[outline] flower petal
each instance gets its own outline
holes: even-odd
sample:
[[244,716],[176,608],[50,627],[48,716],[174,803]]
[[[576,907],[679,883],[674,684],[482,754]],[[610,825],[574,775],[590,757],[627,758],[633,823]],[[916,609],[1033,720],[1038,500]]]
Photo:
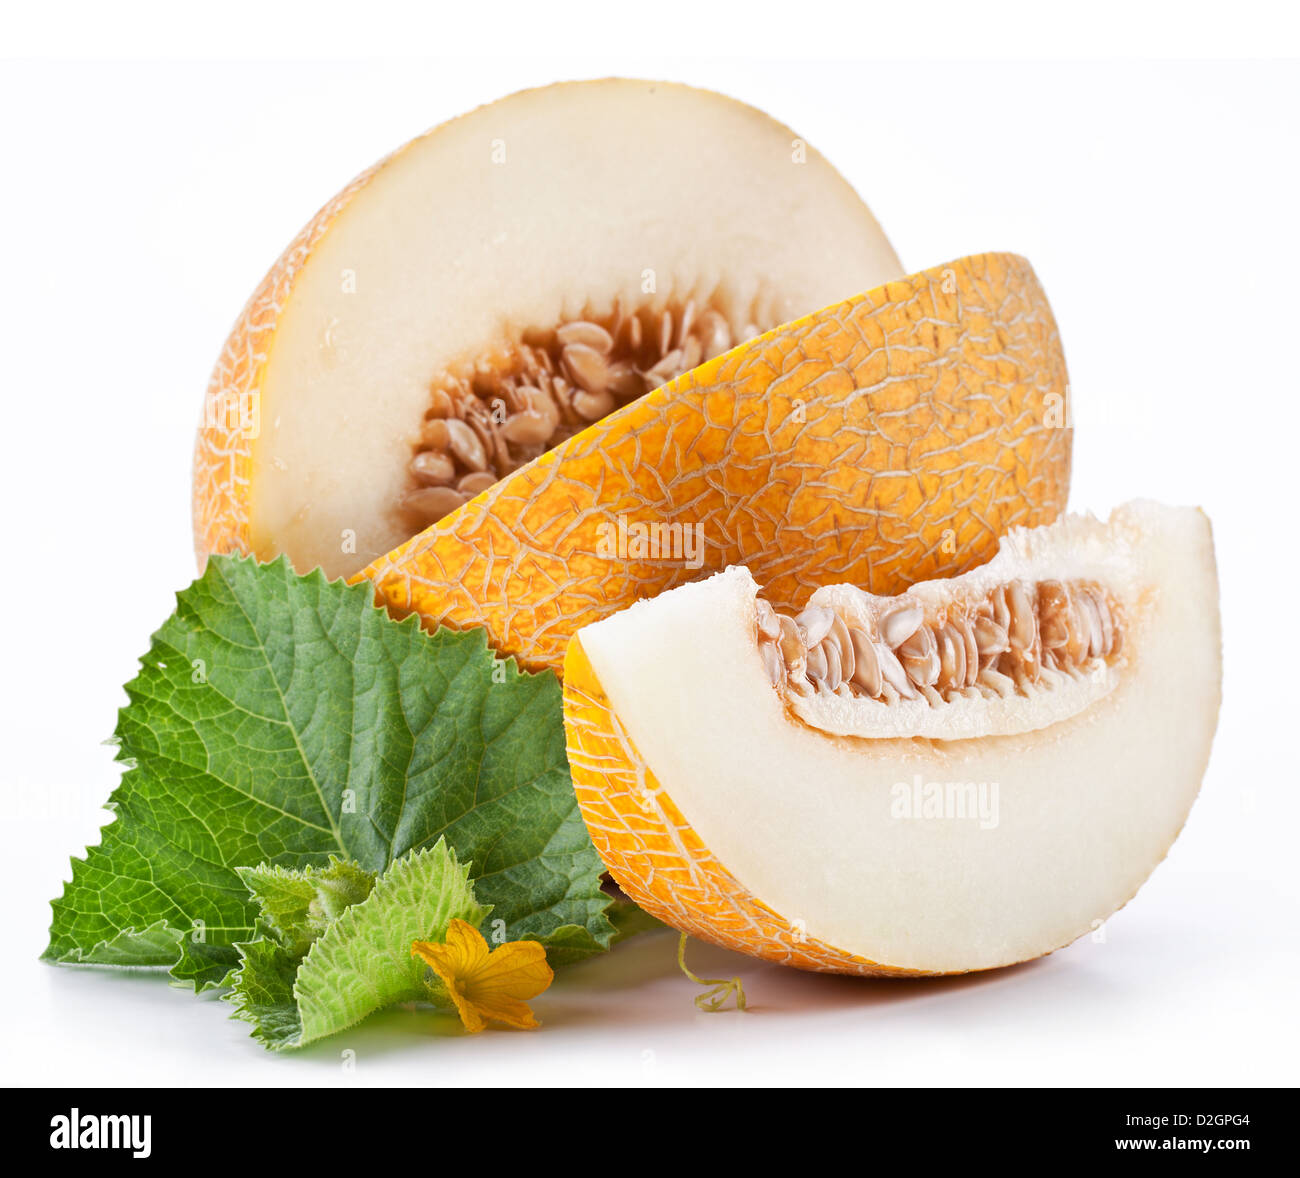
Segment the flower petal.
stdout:
[[477,1015],[506,1025],[516,1029],[534,1029],[541,1026],[526,1002],[505,996],[494,996],[486,1000],[472,999],[472,1006]]
[[445,947],[456,955],[459,972],[463,975],[474,971],[485,963],[489,955],[489,949],[486,941],[478,929],[461,919],[453,918],[449,923],[445,938]]
[[493,950],[485,963],[481,964],[467,980],[467,991],[476,1003],[480,1004],[497,996],[529,1000],[544,991],[552,982],[554,975],[546,960],[545,948],[537,941],[519,941],[506,943]]
[[454,986],[448,985],[448,991],[455,1005],[463,1025],[469,1033],[478,1033],[485,1029],[486,1023],[473,1002],[467,998]]
[[447,930],[445,944],[425,941],[413,941],[411,955],[424,960],[449,987],[455,978],[462,979],[472,974],[487,961],[489,955],[486,942],[477,929],[461,920],[453,918]]

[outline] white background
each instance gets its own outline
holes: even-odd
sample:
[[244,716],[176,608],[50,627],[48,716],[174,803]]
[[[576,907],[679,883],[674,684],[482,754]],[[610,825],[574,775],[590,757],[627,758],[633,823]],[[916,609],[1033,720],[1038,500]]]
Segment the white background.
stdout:
[[[1296,342],[1300,248],[1297,232],[1298,63],[1153,61],[1150,57],[1294,53],[1295,37],[1271,12],[1235,4],[1207,24],[1189,4],[1165,11],[1119,6],[928,6],[920,23],[854,5],[858,23],[803,4],[734,6],[716,21],[696,6],[495,9],[490,23],[392,10],[361,26],[352,10],[319,4],[293,14],[228,3],[209,21],[195,5],[159,5],[149,20],[85,11],[6,31],[0,89],[0,321],[3,325],[4,618],[0,1081],[11,1084],[764,1083],[1171,1085],[1296,1083],[1298,934],[1293,616],[1297,539],[1290,484],[1300,466]],[[991,248],[1026,253],[1046,286],[1061,325],[1072,376],[1077,431],[1073,507],[1101,511],[1136,494],[1205,506],[1215,524],[1224,609],[1225,701],[1211,765],[1191,820],[1166,862],[1105,933],[1028,966],[950,981],[867,982],[802,975],[695,945],[697,970],[745,976],[749,1014],[697,1014],[668,934],[647,937],[564,975],[537,1004],[543,1032],[457,1037],[442,1016],[396,1012],[292,1057],[267,1056],[215,1000],[189,997],[157,977],[54,968],[36,961],[71,855],[95,840],[118,770],[104,746],[137,658],[194,571],[189,534],[189,449],[209,368],[244,299],[299,226],[356,172],[426,126],[521,87],[610,72],[668,78],[723,90],[765,108],[815,143],[868,199],[910,270]]]

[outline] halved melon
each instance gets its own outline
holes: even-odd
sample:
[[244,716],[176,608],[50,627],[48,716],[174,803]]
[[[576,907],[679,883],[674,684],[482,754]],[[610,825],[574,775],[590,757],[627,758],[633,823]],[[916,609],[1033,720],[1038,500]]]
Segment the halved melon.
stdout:
[[1207,763],[1220,697],[1220,642],[1216,574],[1209,522],[1199,511],[1138,501],[1116,510],[1107,523],[1072,515],[1049,527],[1011,531],[990,563],[960,577],[921,583],[900,597],[877,597],[851,586],[823,587],[796,618],[772,609],[747,569],[735,567],[582,629],[564,664],[566,727],[575,788],[592,837],[612,875],[637,903],[679,929],[730,948],[803,968],[849,973],[949,973],[998,967],[1046,954],[1090,930],[1133,896],[1181,830]]
[[[610,79],[521,92],[434,129],[378,164],[329,202],[282,256],[244,310],[213,374],[196,460],[196,538],[200,553],[237,547],[267,559],[284,552],[301,572],[320,565],[330,577],[355,573],[445,513],[424,489],[448,490],[434,461],[411,467],[420,452],[451,456],[452,492],[468,475],[503,475],[621,402],[738,341],[905,273],[874,217],[840,175],[790,130],[760,112],[717,94],[665,83]],[[428,437],[431,420],[456,420],[468,427],[439,445]]]
[[1071,466],[1065,367],[1051,310],[1028,262],[1009,254],[978,255],[907,277],[869,211],[826,162],[784,127],[729,98],[672,85],[615,80],[528,91],[474,112],[410,144],[331,201],[278,262],[237,323],[212,380],[194,468],[197,553],[238,550],[374,581],[383,603],[431,623],[485,627],[494,646],[532,667],[558,667],[577,627],[728,563],[747,563],[781,607],[796,608],[815,584],[842,577],[885,593],[987,560],[1005,527],[1049,522],[1064,508]]

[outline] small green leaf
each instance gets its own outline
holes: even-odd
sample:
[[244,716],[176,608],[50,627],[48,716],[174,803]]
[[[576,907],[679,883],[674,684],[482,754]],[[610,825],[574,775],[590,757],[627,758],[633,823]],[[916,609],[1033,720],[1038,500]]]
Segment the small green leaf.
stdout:
[[254,1036],[273,1050],[297,1047],[347,1028],[374,1011],[396,1003],[427,998],[426,967],[410,955],[414,940],[442,940],[453,917],[478,925],[488,914],[475,900],[466,865],[461,865],[442,839],[434,846],[398,861],[377,881],[367,898],[350,906],[328,925],[300,962],[279,943],[265,938],[240,947],[245,959],[235,978],[232,996],[237,1016],[254,1023]]
[[300,870],[263,865],[255,868],[242,867],[237,870],[260,909],[260,923],[270,935],[295,957],[302,957],[329,923],[348,907],[366,898],[374,885],[375,874],[364,870],[354,863],[333,857],[327,867],[310,867]]
[[269,937],[239,945],[241,963],[231,978],[232,988],[227,997],[235,1006],[234,1015],[253,1024],[252,1036],[268,1048],[275,1049],[295,1045],[301,1038],[301,1020],[292,987],[301,961]]

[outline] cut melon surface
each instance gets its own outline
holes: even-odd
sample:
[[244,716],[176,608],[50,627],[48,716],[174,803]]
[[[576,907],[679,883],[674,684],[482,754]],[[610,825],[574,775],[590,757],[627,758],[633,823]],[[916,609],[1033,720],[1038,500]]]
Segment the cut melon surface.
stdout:
[[[1131,898],[1164,855],[1184,823],[1206,767],[1219,704],[1220,651],[1217,585],[1210,525],[1200,511],[1139,501],[1116,510],[1105,524],[1085,516],[1007,535],[997,558],[966,576],[914,586],[892,609],[916,609],[931,627],[993,619],[1007,585],[1032,589],[1038,629],[1011,668],[994,648],[980,658],[1002,680],[991,687],[933,679],[920,653],[908,664],[925,689],[913,700],[884,687],[875,699],[853,683],[806,677],[808,654],[822,639],[822,608],[853,612],[866,633],[887,644],[902,632],[889,604],[850,587],[825,587],[803,615],[783,680],[761,652],[771,622],[750,572],[738,567],[645,602],[582,630],[571,644],[565,668],[566,727],[575,788],[593,840],[615,878],[636,902],[674,926],[721,945],[803,968],[852,973],[945,973],[992,968],[1041,956],[1093,929]],[[1087,643],[1099,591],[1110,609],[1110,640]]]

